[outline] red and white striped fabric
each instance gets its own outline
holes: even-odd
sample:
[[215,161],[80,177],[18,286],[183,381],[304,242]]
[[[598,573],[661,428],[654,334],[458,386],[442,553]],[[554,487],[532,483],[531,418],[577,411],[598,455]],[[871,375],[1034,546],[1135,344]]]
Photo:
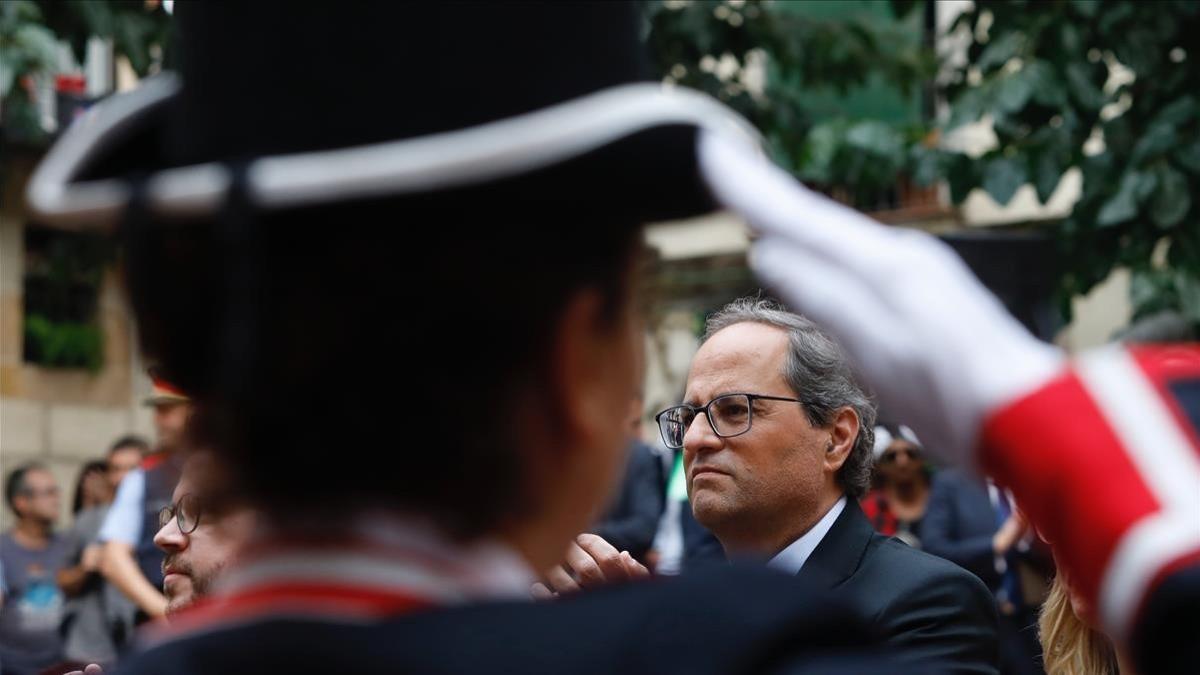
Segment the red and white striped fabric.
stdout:
[[459,547],[438,536],[433,529],[388,516],[355,520],[341,536],[306,539],[272,537],[250,547],[227,572],[213,595],[171,617],[169,623],[151,626],[142,637],[147,646],[214,630],[277,618],[306,618],[340,622],[367,622],[416,611],[484,599],[527,599],[535,577],[518,554],[502,544],[490,541]]
[[984,424],[981,462],[996,481],[1010,487],[1021,507],[1053,547],[1057,561],[1068,571],[1073,589],[1090,603],[1094,617],[1116,638],[1127,639],[1143,602],[1159,581],[1182,566],[1200,563],[1200,431],[1196,430],[1199,411],[1185,409],[1180,388],[1200,386],[1200,343],[1182,346],[1102,349],[1077,359],[1068,370],[1042,388],[993,413]]

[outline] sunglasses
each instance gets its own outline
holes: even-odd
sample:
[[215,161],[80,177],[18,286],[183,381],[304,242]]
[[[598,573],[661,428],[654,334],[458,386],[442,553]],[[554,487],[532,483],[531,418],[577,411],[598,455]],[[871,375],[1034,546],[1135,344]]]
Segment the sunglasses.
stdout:
[[906,454],[909,460],[918,460],[922,457],[919,450],[907,448],[903,448],[895,450],[888,450],[880,457],[880,463],[885,464],[890,464],[895,462],[900,454]]

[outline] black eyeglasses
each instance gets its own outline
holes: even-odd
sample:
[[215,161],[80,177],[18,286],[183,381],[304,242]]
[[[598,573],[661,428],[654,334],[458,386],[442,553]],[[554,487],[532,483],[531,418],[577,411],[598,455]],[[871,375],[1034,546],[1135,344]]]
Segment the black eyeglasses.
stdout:
[[198,526],[201,514],[200,501],[196,496],[189,494],[184,494],[176,502],[161,509],[158,520],[160,529],[174,519],[179,529],[182,534],[191,534]]
[[699,407],[684,404],[666,409],[654,416],[664,442],[668,448],[675,449],[682,448],[684,437],[698,413],[704,413],[711,427],[716,435],[723,438],[738,436],[749,431],[752,423],[753,401],[758,400],[784,401],[802,403],[799,399],[784,397],[743,393],[733,393],[716,397],[703,406]]

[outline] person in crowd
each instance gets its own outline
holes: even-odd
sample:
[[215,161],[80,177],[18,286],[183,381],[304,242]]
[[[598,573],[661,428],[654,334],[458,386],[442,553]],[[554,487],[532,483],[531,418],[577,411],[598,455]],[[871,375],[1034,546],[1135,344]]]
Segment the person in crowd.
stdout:
[[868,395],[858,385],[840,348],[811,322],[765,299],[743,298],[710,316],[701,345],[690,366],[684,403],[657,415],[663,439],[669,447],[683,447],[688,493],[696,520],[714,533],[730,556],[769,558],[768,565],[830,590],[882,628],[895,656],[917,660],[934,653],[961,672],[996,672],[995,614],[986,590],[978,580],[951,564],[876,534],[857,504],[868,484],[871,466],[875,412]]
[[1049,675],[1118,675],[1123,672],[1127,674],[1134,672],[1127,666],[1121,667],[1125,659],[1121,658],[1112,642],[1108,637],[1081,618],[1082,612],[1075,609],[1082,601],[1070,589],[1062,573],[1055,576],[1046,599],[1040,610],[1038,622],[1038,636],[1042,649],[1045,672]]
[[[254,552],[239,556],[205,602],[190,609],[123,667],[130,672],[614,672],[726,673],[805,666],[828,668],[827,656],[865,673],[882,654],[845,652],[874,644],[870,629],[796,580],[759,568],[729,568],[659,584],[642,583],[545,603],[528,603],[529,585],[601,511],[620,473],[641,323],[637,295],[642,224],[712,211],[694,164],[699,129],[746,134],[744,121],[710,100],[638,82],[636,7],[622,3],[372,5],[357,10],[266,2],[177,4],[180,76],[149,82],[130,96],[104,102],[50,154],[29,189],[40,196],[46,181],[121,179],[129,169],[147,178],[145,198],[108,213],[123,223],[128,284],[145,351],[196,403],[189,434],[196,447],[211,447],[265,522]],[[173,207],[160,208],[154,157],[172,166],[242,167],[218,200],[176,222]],[[428,69],[414,69],[404,92],[434,87],[444,93],[418,105],[388,106],[357,77],[388,70],[442,45],[449,30],[457,46]],[[326,188],[290,186],[285,200],[270,206],[251,157],[316,160]],[[409,228],[396,223],[425,224],[422,254],[395,265]],[[355,368],[346,360],[371,344],[397,356]],[[306,152],[371,153],[339,163]],[[475,74],[469,87],[445,87],[467,68]],[[535,73],[519,88],[503,73]],[[339,448],[355,448],[353,462],[337,455]],[[143,123],[167,125],[145,137]],[[388,174],[367,181],[360,171]]]
[[111,495],[115,493],[125,476],[140,467],[144,458],[151,453],[151,448],[148,442],[140,436],[135,434],[129,434],[121,437],[114,441],[110,447],[106,461],[107,479],[111,487]]
[[92,460],[87,462],[82,466],[73,492],[72,507],[71,513],[77,517],[81,511],[104,505],[111,501],[113,493],[107,479],[107,463],[103,460]]
[[921,526],[929,499],[931,470],[925,460],[919,440],[909,427],[902,425],[877,425],[875,429],[873,489],[864,496],[860,503],[864,513],[877,532],[887,536],[894,536],[915,548],[921,548]]
[[935,476],[923,529],[925,550],[958,564],[974,573],[994,592],[1001,623],[1002,665],[1005,673],[1034,674],[1042,672],[1036,631],[1037,611],[1046,590],[1045,580],[1050,566],[1049,556],[1039,544],[1021,513],[1016,509],[1010,492],[980,478],[973,477],[959,469],[950,468]]
[[171,617],[209,594],[213,585],[224,569],[235,561],[238,554],[251,541],[256,522],[255,514],[236,495],[227,493],[229,481],[213,455],[208,452],[199,452],[190,456],[184,466],[182,477],[174,491],[172,504],[162,510],[159,521],[161,525],[154,537],[154,542],[163,552],[164,593],[168,601],[166,615]]
[[31,675],[58,662],[61,657],[61,641],[59,627],[63,617],[64,599],[55,578],[65,561],[65,539],[53,531],[61,510],[61,495],[54,474],[42,464],[28,463],[10,471],[5,484],[5,499],[16,519],[12,529],[0,536],[0,572],[3,576],[4,601],[0,608],[0,672],[4,675]]
[[604,516],[591,530],[620,550],[627,551],[634,559],[644,563],[656,535],[659,521],[665,506],[666,491],[661,459],[641,438],[643,396],[640,387],[631,404],[629,428],[629,446],[624,475],[619,485],[616,497]]
[[161,553],[153,544],[158,512],[170,502],[171,491],[178,482],[184,431],[191,409],[189,399],[174,385],[152,372],[152,393],[144,403],[153,409],[153,419],[157,440],[155,451],[143,458],[139,468],[129,472],[120,482],[115,499],[104,519],[98,537],[103,546],[100,569],[105,579],[137,607],[137,622],[164,616],[167,602],[162,592]]
[[123,477],[138,466],[150,449],[145,440],[135,435],[128,435],[117,439],[110,447],[106,457],[91,474],[86,466],[81,476],[98,475],[104,484],[95,490],[105,499],[76,513],[75,521],[67,537],[66,557],[68,568],[59,573],[58,581],[68,598],[63,629],[63,658],[74,662],[110,664],[115,661],[121,641],[117,638],[127,633],[132,617],[132,606],[105,582],[99,571],[103,548],[97,538],[113,496]]

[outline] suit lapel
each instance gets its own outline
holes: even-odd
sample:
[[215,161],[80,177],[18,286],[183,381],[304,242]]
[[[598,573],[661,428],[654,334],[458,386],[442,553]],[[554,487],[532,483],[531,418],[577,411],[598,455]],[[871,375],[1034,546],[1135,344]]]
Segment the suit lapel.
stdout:
[[846,506],[796,576],[805,580],[819,588],[832,589],[853,575],[860,565],[874,531],[854,498],[847,496]]

